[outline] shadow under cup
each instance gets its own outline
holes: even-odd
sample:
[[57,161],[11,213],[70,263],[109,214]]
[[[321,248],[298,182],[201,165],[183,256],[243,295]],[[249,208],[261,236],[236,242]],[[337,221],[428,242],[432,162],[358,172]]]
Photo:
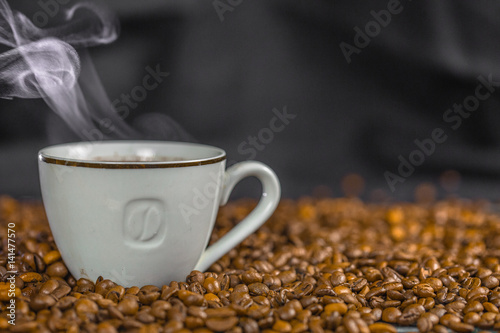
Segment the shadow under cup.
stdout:
[[226,156],[222,149],[198,144],[142,141],[110,141],[96,144],[84,143],[65,144],[46,148],[39,152],[39,169],[43,201],[54,238],[65,263],[75,278],[87,278],[94,281],[101,275],[125,286],[153,284],[159,286],[174,280],[183,280],[196,265],[207,245],[213,228],[223,189]]

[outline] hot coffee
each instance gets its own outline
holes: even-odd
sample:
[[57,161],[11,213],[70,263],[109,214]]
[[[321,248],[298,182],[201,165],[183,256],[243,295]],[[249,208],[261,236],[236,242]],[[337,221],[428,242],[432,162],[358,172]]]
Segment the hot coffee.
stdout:
[[[222,149],[198,144],[149,141],[107,141],[90,145],[86,143],[66,144],[44,148],[39,154],[39,167],[42,193],[47,215],[55,242],[68,269],[75,278],[84,278],[94,281],[100,276],[107,278],[121,277],[124,286],[154,285],[159,286],[183,279],[194,269],[203,271],[259,228],[269,217],[277,206],[280,195],[279,181],[273,171],[263,164],[253,161],[240,162],[225,171],[225,153]],[[257,177],[262,183],[263,194],[255,210],[217,242],[207,247],[219,206],[226,203],[235,185],[242,179],[251,176]]]

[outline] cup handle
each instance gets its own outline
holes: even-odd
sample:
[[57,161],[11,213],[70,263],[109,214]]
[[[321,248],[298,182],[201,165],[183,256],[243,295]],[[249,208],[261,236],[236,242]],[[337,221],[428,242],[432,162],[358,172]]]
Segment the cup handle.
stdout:
[[253,211],[218,241],[207,248],[204,252],[196,265],[195,270],[204,271],[209,268],[212,264],[244,240],[248,236],[257,230],[272,214],[275,210],[279,202],[281,193],[279,180],[273,170],[264,164],[256,161],[245,161],[234,165],[226,170],[225,175],[224,186],[222,192],[220,206],[226,204],[233,189],[238,182],[247,177],[254,176],[262,183],[263,192],[260,201]]

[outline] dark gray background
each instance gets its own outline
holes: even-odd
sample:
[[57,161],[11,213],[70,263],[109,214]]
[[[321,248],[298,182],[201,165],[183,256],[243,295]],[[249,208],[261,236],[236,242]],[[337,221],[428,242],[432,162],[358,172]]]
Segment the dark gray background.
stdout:
[[[365,198],[378,188],[399,199],[412,199],[416,184],[430,181],[444,195],[439,179],[444,170],[457,170],[461,175],[461,182],[454,191],[462,196],[498,199],[500,191],[499,119],[500,95],[496,92],[455,131],[442,119],[445,111],[474,92],[479,74],[500,79],[500,3],[496,1],[402,1],[402,13],[392,16],[391,22],[347,63],[339,45],[342,41],[353,45],[356,25],[362,29],[373,19],[369,11],[386,9],[389,1],[353,1],[244,0],[225,13],[222,23],[211,1],[114,0],[105,2],[121,19],[121,36],[115,43],[90,49],[95,66],[112,101],[141,83],[147,66],[159,66],[171,75],[140,104],[126,120],[132,124],[137,116],[150,112],[164,113],[177,121],[199,142],[220,146],[226,150],[230,160],[245,160],[249,156],[238,152],[238,145],[268,125],[273,116],[273,107],[297,115],[255,158],[271,166],[281,179],[284,197],[295,197],[314,194],[316,186],[325,185],[328,193],[335,196],[342,195],[341,180],[348,173],[359,173],[366,181]],[[22,198],[40,197],[36,155],[39,149],[49,144],[79,140],[41,100],[0,100],[0,192]],[[448,136],[405,183],[396,185],[396,191],[392,194],[383,176],[386,170],[397,172],[399,154],[407,157],[416,147],[413,140],[429,138],[434,128],[443,128]],[[10,3],[31,17],[42,8],[38,1],[14,1]],[[258,187],[255,182],[248,181],[237,189],[235,197],[258,195]]]

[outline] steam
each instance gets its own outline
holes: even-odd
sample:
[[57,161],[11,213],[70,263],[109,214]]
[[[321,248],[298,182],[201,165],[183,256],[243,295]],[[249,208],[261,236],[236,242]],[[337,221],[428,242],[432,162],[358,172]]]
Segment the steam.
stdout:
[[[0,98],[43,98],[53,111],[57,113],[69,126],[72,130],[85,140],[97,140],[111,137],[118,138],[142,138],[143,134],[129,126],[119,117],[104,90],[89,56],[84,48],[113,42],[118,36],[118,21],[113,14],[90,2],[79,3],[64,12],[64,23],[59,26],[45,29],[39,28],[22,13],[11,10],[6,0],[0,0],[0,42],[11,49],[0,55]],[[155,138],[167,140],[189,138],[186,132],[171,118],[165,116],[161,124],[167,128],[159,131]],[[104,121],[112,126],[112,133],[96,133],[99,122]],[[148,131],[149,137],[155,136],[152,132]]]

